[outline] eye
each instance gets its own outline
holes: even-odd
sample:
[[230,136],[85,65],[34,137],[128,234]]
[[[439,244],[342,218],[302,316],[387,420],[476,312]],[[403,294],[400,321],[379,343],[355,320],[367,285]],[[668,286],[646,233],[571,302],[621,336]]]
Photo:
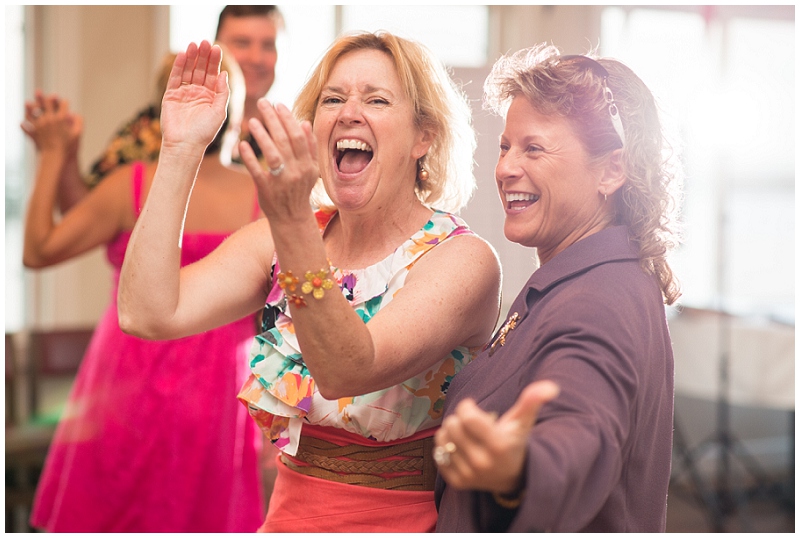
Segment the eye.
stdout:
[[509,149],[509,145],[504,143],[501,143],[499,147],[500,149],[500,155],[505,155],[505,153],[507,153]]
[[383,105],[388,105],[389,101],[383,98],[378,97],[374,97],[376,98],[373,98],[368,101],[370,104]]
[[321,99],[321,103],[324,104],[338,104],[342,102],[342,99],[338,97],[334,96],[328,96]]
[[526,152],[529,153],[534,153],[542,151],[542,148],[533,145],[529,145],[526,149]]

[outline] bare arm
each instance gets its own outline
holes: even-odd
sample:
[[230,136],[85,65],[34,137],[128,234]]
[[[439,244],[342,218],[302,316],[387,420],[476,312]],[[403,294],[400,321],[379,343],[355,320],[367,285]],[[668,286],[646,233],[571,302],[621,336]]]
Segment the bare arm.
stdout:
[[36,114],[28,113],[28,132],[34,132],[38,153],[38,163],[35,181],[26,214],[23,256],[25,266],[37,268],[59,263],[107,242],[119,231],[123,207],[115,188],[110,185],[91,198],[76,206],[57,223],[53,216],[59,189],[61,172],[69,159],[70,149],[77,123],[79,131],[80,118],[69,110],[67,102],[53,96],[40,101],[41,107]]
[[88,194],[89,190],[82,178],[79,167],[77,140],[74,149],[70,151],[61,172],[59,184],[59,190],[58,195],[59,207],[62,213],[66,213],[79,202]]
[[204,151],[224,121],[228,96],[227,77],[219,72],[221,50],[204,41],[199,47],[193,43],[176,58],[164,96],[162,108],[162,147],[156,173],[143,210],[135,226],[122,267],[118,299],[120,326],[127,332],[149,339],[172,339],[200,332],[233,321],[253,312],[263,305],[272,253],[269,227],[264,221],[255,223],[237,232],[208,257],[181,270],[179,241],[187,204]]

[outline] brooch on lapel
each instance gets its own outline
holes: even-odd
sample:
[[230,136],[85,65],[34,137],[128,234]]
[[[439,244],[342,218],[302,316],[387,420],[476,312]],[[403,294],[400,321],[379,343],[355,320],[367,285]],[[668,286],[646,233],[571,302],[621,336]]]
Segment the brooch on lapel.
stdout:
[[489,352],[489,356],[492,356],[498,348],[498,343],[500,347],[504,346],[506,337],[510,331],[516,327],[520,316],[515,311],[507,320],[498,333],[497,337],[491,345]]

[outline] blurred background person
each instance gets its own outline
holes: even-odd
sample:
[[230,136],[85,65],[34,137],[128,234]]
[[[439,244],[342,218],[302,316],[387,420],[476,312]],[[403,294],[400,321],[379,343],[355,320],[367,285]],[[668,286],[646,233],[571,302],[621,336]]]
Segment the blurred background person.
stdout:
[[[249,133],[248,120],[253,117],[260,117],[257,107],[257,100],[266,96],[275,81],[275,68],[278,58],[276,42],[278,33],[284,26],[283,16],[275,5],[244,5],[240,6],[228,5],[220,13],[215,40],[224,46],[234,57],[242,69],[247,90],[244,107],[244,120],[242,124],[242,137],[247,137]],[[257,144],[251,143],[255,151],[259,151]]]
[[[157,163],[150,161],[118,166],[56,222],[53,217],[61,171],[81,131],[81,119],[64,100],[37,92],[36,99],[26,105],[26,132],[37,146],[38,170],[26,217],[23,262],[32,269],[55,265],[104,244],[114,272],[111,302],[98,324],[82,362],[40,478],[31,519],[31,526],[53,532],[250,532],[263,521],[264,507],[259,479],[258,458],[262,436],[234,396],[247,375],[247,351],[255,330],[255,317],[247,316],[214,330],[179,340],[159,342],[145,341],[122,333],[117,320],[116,285],[131,231],[148,194]],[[227,120],[207,149],[196,176],[193,199],[187,210],[185,226],[179,247],[181,265],[201,260],[233,231],[260,217],[252,180],[247,173],[224,164],[237,140],[245,91],[243,78],[231,55],[221,67],[228,73],[231,86]],[[162,64],[171,69],[173,54]]]

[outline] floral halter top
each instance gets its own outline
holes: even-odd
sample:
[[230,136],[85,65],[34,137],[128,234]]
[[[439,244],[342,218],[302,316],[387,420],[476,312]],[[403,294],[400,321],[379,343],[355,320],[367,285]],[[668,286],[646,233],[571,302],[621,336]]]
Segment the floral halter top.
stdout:
[[[238,396],[266,436],[281,450],[290,455],[296,454],[303,423],[339,428],[372,440],[386,442],[409,437],[418,432],[440,424],[445,395],[454,375],[473,359],[480,348],[458,347],[437,363],[402,383],[389,388],[359,396],[330,400],[323,398],[316,389],[314,381],[303,362],[292,322],[291,307],[274,279],[265,310],[264,332],[256,336],[251,349],[250,360],[251,375],[242,388]],[[403,287],[406,276],[417,259],[450,237],[473,233],[461,218],[437,210],[421,229],[383,260],[367,268],[351,271],[332,268],[334,279],[351,305],[366,324],[382,308],[389,304],[397,291]],[[319,212],[317,218],[322,232],[334,214]],[[273,265],[273,275],[279,271],[276,261]]]

